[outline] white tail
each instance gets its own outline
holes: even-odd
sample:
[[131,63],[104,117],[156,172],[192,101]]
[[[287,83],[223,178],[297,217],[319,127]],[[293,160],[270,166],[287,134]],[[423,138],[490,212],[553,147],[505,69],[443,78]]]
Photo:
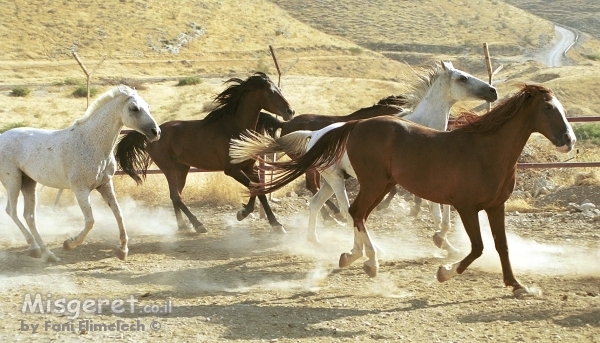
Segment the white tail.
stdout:
[[300,155],[305,152],[309,141],[312,137],[313,131],[301,130],[289,134],[275,139],[271,137],[248,131],[238,139],[231,139],[229,155],[233,164],[240,163],[249,160],[256,159],[260,156],[270,154],[283,152],[289,155]]

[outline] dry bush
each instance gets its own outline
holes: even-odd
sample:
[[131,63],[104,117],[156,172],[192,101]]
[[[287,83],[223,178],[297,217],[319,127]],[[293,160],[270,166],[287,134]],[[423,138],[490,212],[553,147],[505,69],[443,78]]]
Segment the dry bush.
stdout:
[[600,180],[598,177],[597,173],[594,171],[590,171],[588,172],[581,172],[575,175],[574,182],[574,186],[588,185],[586,186],[600,185]]
[[525,199],[509,199],[505,204],[505,211],[508,212],[512,212],[517,211],[522,213],[529,212],[533,212],[538,210],[530,203],[530,202]]

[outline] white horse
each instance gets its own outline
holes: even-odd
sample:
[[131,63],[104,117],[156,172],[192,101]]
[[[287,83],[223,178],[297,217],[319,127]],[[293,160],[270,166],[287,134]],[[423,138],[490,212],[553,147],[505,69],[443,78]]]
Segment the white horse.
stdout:
[[[497,100],[498,96],[496,89],[487,83],[467,73],[454,68],[451,62],[442,62],[429,68],[424,74],[418,74],[418,79],[412,87],[408,108],[412,107],[403,118],[425,126],[446,132],[451,108],[457,101],[476,100],[482,100],[490,102]],[[296,131],[274,141],[252,134],[245,139],[232,141],[230,155],[233,159],[232,163],[238,163],[246,159],[259,157],[274,151],[280,150],[292,154],[300,154],[308,150],[327,132],[346,123],[337,123],[316,131]],[[345,174],[357,178],[346,153],[343,157],[337,165],[321,172],[321,176],[325,182],[311,200],[308,230],[308,240],[319,243],[316,231],[317,214],[327,200],[335,193],[342,214],[349,224],[353,222],[348,212],[349,202],[345,187],[344,178]],[[458,250],[449,243],[446,236],[450,226],[450,205],[444,205],[442,216],[439,203],[431,205],[434,222],[438,229],[434,234],[433,239],[437,246],[446,250],[450,254],[457,254]],[[420,209],[420,200],[411,211],[411,215],[416,215]]]
[[[61,130],[49,130],[29,128],[18,128],[10,130],[0,136],[0,181],[7,190],[7,202],[6,211],[20,229],[29,245],[29,256],[40,257],[45,261],[60,261],[46,246],[38,233],[35,220],[36,194],[37,183],[54,188],[63,189],[72,189],[85,218],[85,228],[76,237],[67,239],[62,246],[68,251],[81,244],[93,226],[94,220],[90,203],[90,192],[96,188],[111,209],[116,219],[120,232],[120,245],[116,251],[117,256],[124,260],[128,252],[128,237],[123,223],[121,211],[115,196],[112,180],[116,167],[113,150],[121,129],[126,126],[142,133],[151,141],[158,140],[160,136],[160,129],[150,113],[148,104],[141,98],[135,90],[125,86],[119,86],[101,95],[72,126]],[[23,216],[31,231],[30,233],[17,216],[17,203],[20,190],[24,198],[24,211]]]

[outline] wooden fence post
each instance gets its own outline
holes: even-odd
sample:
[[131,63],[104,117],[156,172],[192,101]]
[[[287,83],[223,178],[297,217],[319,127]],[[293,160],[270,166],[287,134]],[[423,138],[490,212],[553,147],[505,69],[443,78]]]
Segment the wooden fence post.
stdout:
[[87,94],[87,101],[86,110],[89,106],[90,98],[90,81],[91,77],[95,71],[99,68],[106,58],[106,56],[104,56],[101,60],[91,72],[89,72],[79,57],[76,52],[73,52],[73,56],[83,71],[86,76]]

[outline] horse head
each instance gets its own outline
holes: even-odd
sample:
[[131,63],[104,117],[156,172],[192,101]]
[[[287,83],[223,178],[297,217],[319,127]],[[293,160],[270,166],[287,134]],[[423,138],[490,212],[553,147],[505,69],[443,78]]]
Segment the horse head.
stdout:
[[263,73],[258,73],[254,76],[260,77],[265,81],[259,89],[260,91],[261,101],[263,105],[263,109],[274,114],[279,115],[286,121],[288,121],[292,119],[295,113],[288,102],[282,94],[280,89],[270,80],[268,76]]
[[560,152],[566,153],[571,151],[576,142],[576,137],[572,128],[566,118],[566,111],[561,103],[550,89],[537,85],[525,85],[522,90],[527,93],[531,101],[531,113],[530,115],[533,131],[538,132],[545,136],[549,141],[553,143]]
[[152,115],[150,114],[149,106],[143,98],[139,96],[136,90],[124,85],[120,85],[118,88],[121,94],[125,96],[126,98],[125,106],[123,107],[122,120],[124,125],[137,131],[145,135],[149,141],[157,141],[160,137],[161,131]]
[[487,102],[495,102],[498,98],[498,94],[496,88],[485,82],[463,71],[454,68],[451,62],[441,61],[442,68],[445,72],[448,82],[450,82],[452,86],[447,88],[450,93],[450,96],[455,100],[483,100]]

